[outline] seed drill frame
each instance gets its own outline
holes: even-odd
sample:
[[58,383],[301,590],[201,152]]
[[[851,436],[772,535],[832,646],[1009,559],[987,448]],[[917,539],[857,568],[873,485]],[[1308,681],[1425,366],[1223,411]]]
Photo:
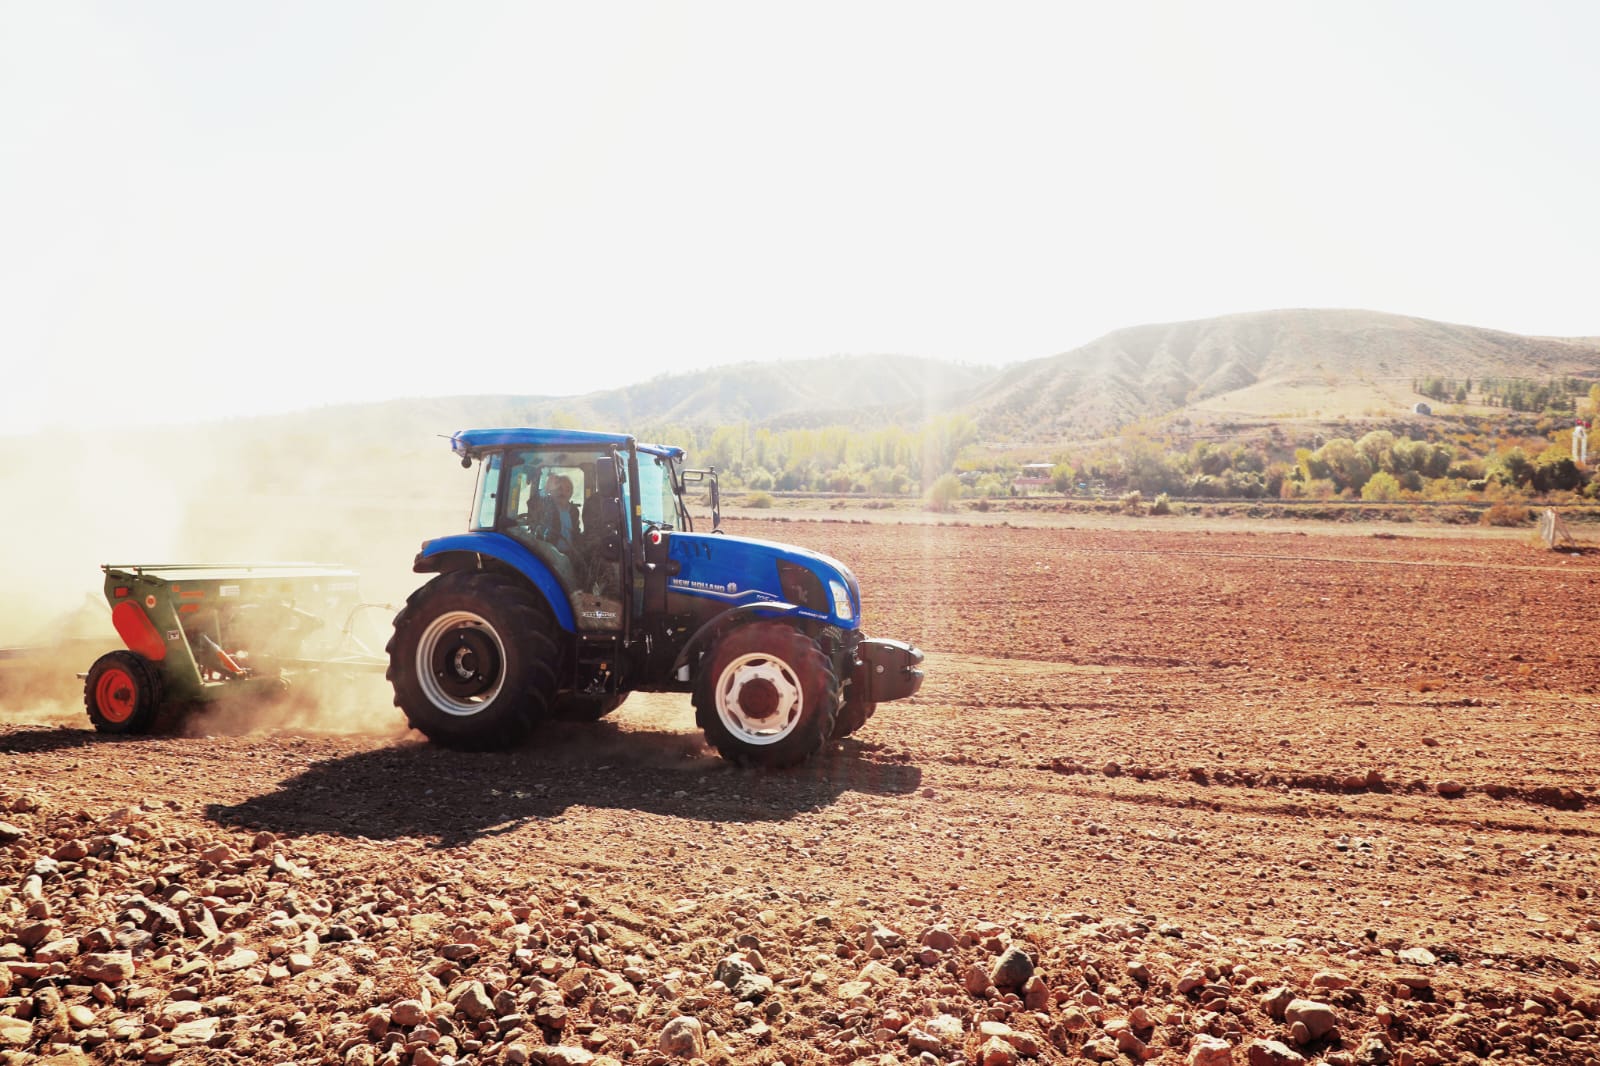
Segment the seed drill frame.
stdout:
[[[340,566],[312,563],[278,564],[103,564],[113,625],[127,648],[103,654],[85,675],[85,708],[96,729],[110,733],[147,732],[163,706],[209,702],[226,696],[285,691],[294,675],[312,670],[381,671],[388,661],[368,648],[352,630],[357,614],[363,610],[393,607],[360,601],[357,572]],[[327,625],[330,619],[344,620],[337,630]]]

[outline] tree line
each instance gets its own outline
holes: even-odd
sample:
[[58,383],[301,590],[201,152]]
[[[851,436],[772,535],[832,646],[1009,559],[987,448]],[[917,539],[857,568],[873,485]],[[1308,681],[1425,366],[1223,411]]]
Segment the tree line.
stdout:
[[[1224,499],[1450,499],[1477,492],[1588,492],[1589,477],[1572,459],[1569,428],[1547,437],[1490,438],[1458,433],[1458,441],[1417,439],[1385,429],[1296,443],[1277,438],[1182,444],[1137,427],[1094,445],[1050,454],[1049,493],[1082,494],[1091,486],[1104,493]],[[979,440],[976,425],[964,416],[947,416],[915,428],[892,426],[865,430],[842,426],[782,430],[739,424],[720,427],[657,426],[640,433],[641,438],[682,442],[694,467],[715,466],[728,489],[758,492],[809,491],[876,496],[1002,497],[1037,490],[1033,480],[1018,488],[1025,461],[1037,472],[1038,455],[1003,460]]]
[[[1540,382],[1532,379],[1487,377],[1478,381],[1476,402],[1485,406],[1504,408],[1521,412],[1571,412],[1575,401],[1587,394],[1591,387],[1589,382],[1571,377],[1555,378]],[[1439,402],[1468,403],[1474,391],[1474,382],[1470,377],[1460,380],[1443,376],[1427,376],[1413,379],[1412,387],[1415,392]]]
[[816,428],[775,429],[740,423],[710,429],[685,425],[647,426],[638,437],[683,445],[694,467],[715,467],[728,485],[763,491],[808,491],[894,495],[922,493],[943,474],[952,471],[965,451],[979,442],[977,426],[969,416],[955,414],[936,417],[917,427],[892,426],[864,429],[836,425]]

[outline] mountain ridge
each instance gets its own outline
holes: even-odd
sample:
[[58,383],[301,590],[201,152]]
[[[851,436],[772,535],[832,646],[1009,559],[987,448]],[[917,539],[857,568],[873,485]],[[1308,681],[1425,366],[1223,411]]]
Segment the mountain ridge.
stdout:
[[839,425],[855,428],[919,424],[940,416],[969,416],[983,438],[1038,442],[1108,435],[1131,423],[1188,414],[1268,420],[1307,416],[1407,415],[1420,396],[1410,388],[1417,377],[1546,379],[1563,375],[1600,381],[1600,338],[1538,337],[1368,310],[1302,308],[1251,312],[1122,328],[1069,351],[1000,366],[977,366],[904,355],[842,355],[768,362],[749,362],[659,375],[644,382],[573,396],[429,397],[341,407],[362,423],[456,428],[502,424],[559,425],[632,432],[745,423],[774,430]]
[[773,431],[838,425],[857,430],[920,425],[939,417],[969,417],[982,439],[1038,443],[1105,436],[1133,423],[1188,417],[1265,422],[1302,418],[1407,416],[1420,397],[1411,386],[1420,377],[1545,379],[1563,376],[1600,381],[1600,337],[1542,337],[1367,310],[1299,308],[1124,327],[1066,352],[997,366],[965,364],[907,355],[847,355],[737,364],[660,374],[644,382],[567,396],[499,394],[422,396],[365,403],[328,404],[295,412],[212,422],[211,427],[269,437],[275,433],[353,435],[416,443],[463,428],[502,425],[554,425],[646,434],[741,423]]
[[1600,341],[1587,338],[1540,338],[1401,315],[1351,309],[1291,309],[1128,327],[1069,351],[1011,366],[975,396],[966,411],[988,432],[1026,433],[1035,440],[1052,435],[1109,433],[1131,422],[1199,405],[1261,416],[1261,395],[1293,408],[1293,393],[1314,400],[1343,384],[1362,383],[1369,403],[1398,414],[1415,399],[1408,383],[1421,376],[1545,378],[1559,376],[1600,378]]

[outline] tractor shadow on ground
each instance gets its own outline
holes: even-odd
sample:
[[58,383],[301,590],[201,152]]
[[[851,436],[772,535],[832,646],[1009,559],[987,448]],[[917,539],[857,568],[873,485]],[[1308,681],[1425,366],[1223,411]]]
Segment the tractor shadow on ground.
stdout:
[[500,753],[462,753],[415,740],[319,762],[267,792],[235,804],[208,804],[204,815],[219,824],[291,834],[322,834],[378,840],[421,839],[443,849],[514,832],[537,822],[559,819],[572,807],[627,810],[707,822],[780,821],[833,804],[842,794],[909,795],[921,786],[922,770],[902,762],[879,760],[869,746],[850,739],[833,745],[798,768],[770,770],[737,767],[706,752],[697,739],[678,733],[600,724],[557,724],[541,730],[526,748]]
[[0,734],[0,755],[44,754],[116,742],[123,738],[105,736],[81,726],[56,726],[24,724]]

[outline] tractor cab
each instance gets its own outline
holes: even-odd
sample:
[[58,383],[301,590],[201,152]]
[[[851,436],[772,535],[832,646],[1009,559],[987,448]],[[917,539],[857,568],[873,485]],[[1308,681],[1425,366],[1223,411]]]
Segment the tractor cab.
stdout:
[[465,462],[480,464],[470,531],[504,536],[546,566],[570,612],[571,627],[579,631],[622,631],[641,614],[648,566],[639,549],[653,536],[658,544],[663,533],[692,530],[692,521],[682,499],[682,449],[637,444],[629,437],[548,430],[462,432],[452,440]]

